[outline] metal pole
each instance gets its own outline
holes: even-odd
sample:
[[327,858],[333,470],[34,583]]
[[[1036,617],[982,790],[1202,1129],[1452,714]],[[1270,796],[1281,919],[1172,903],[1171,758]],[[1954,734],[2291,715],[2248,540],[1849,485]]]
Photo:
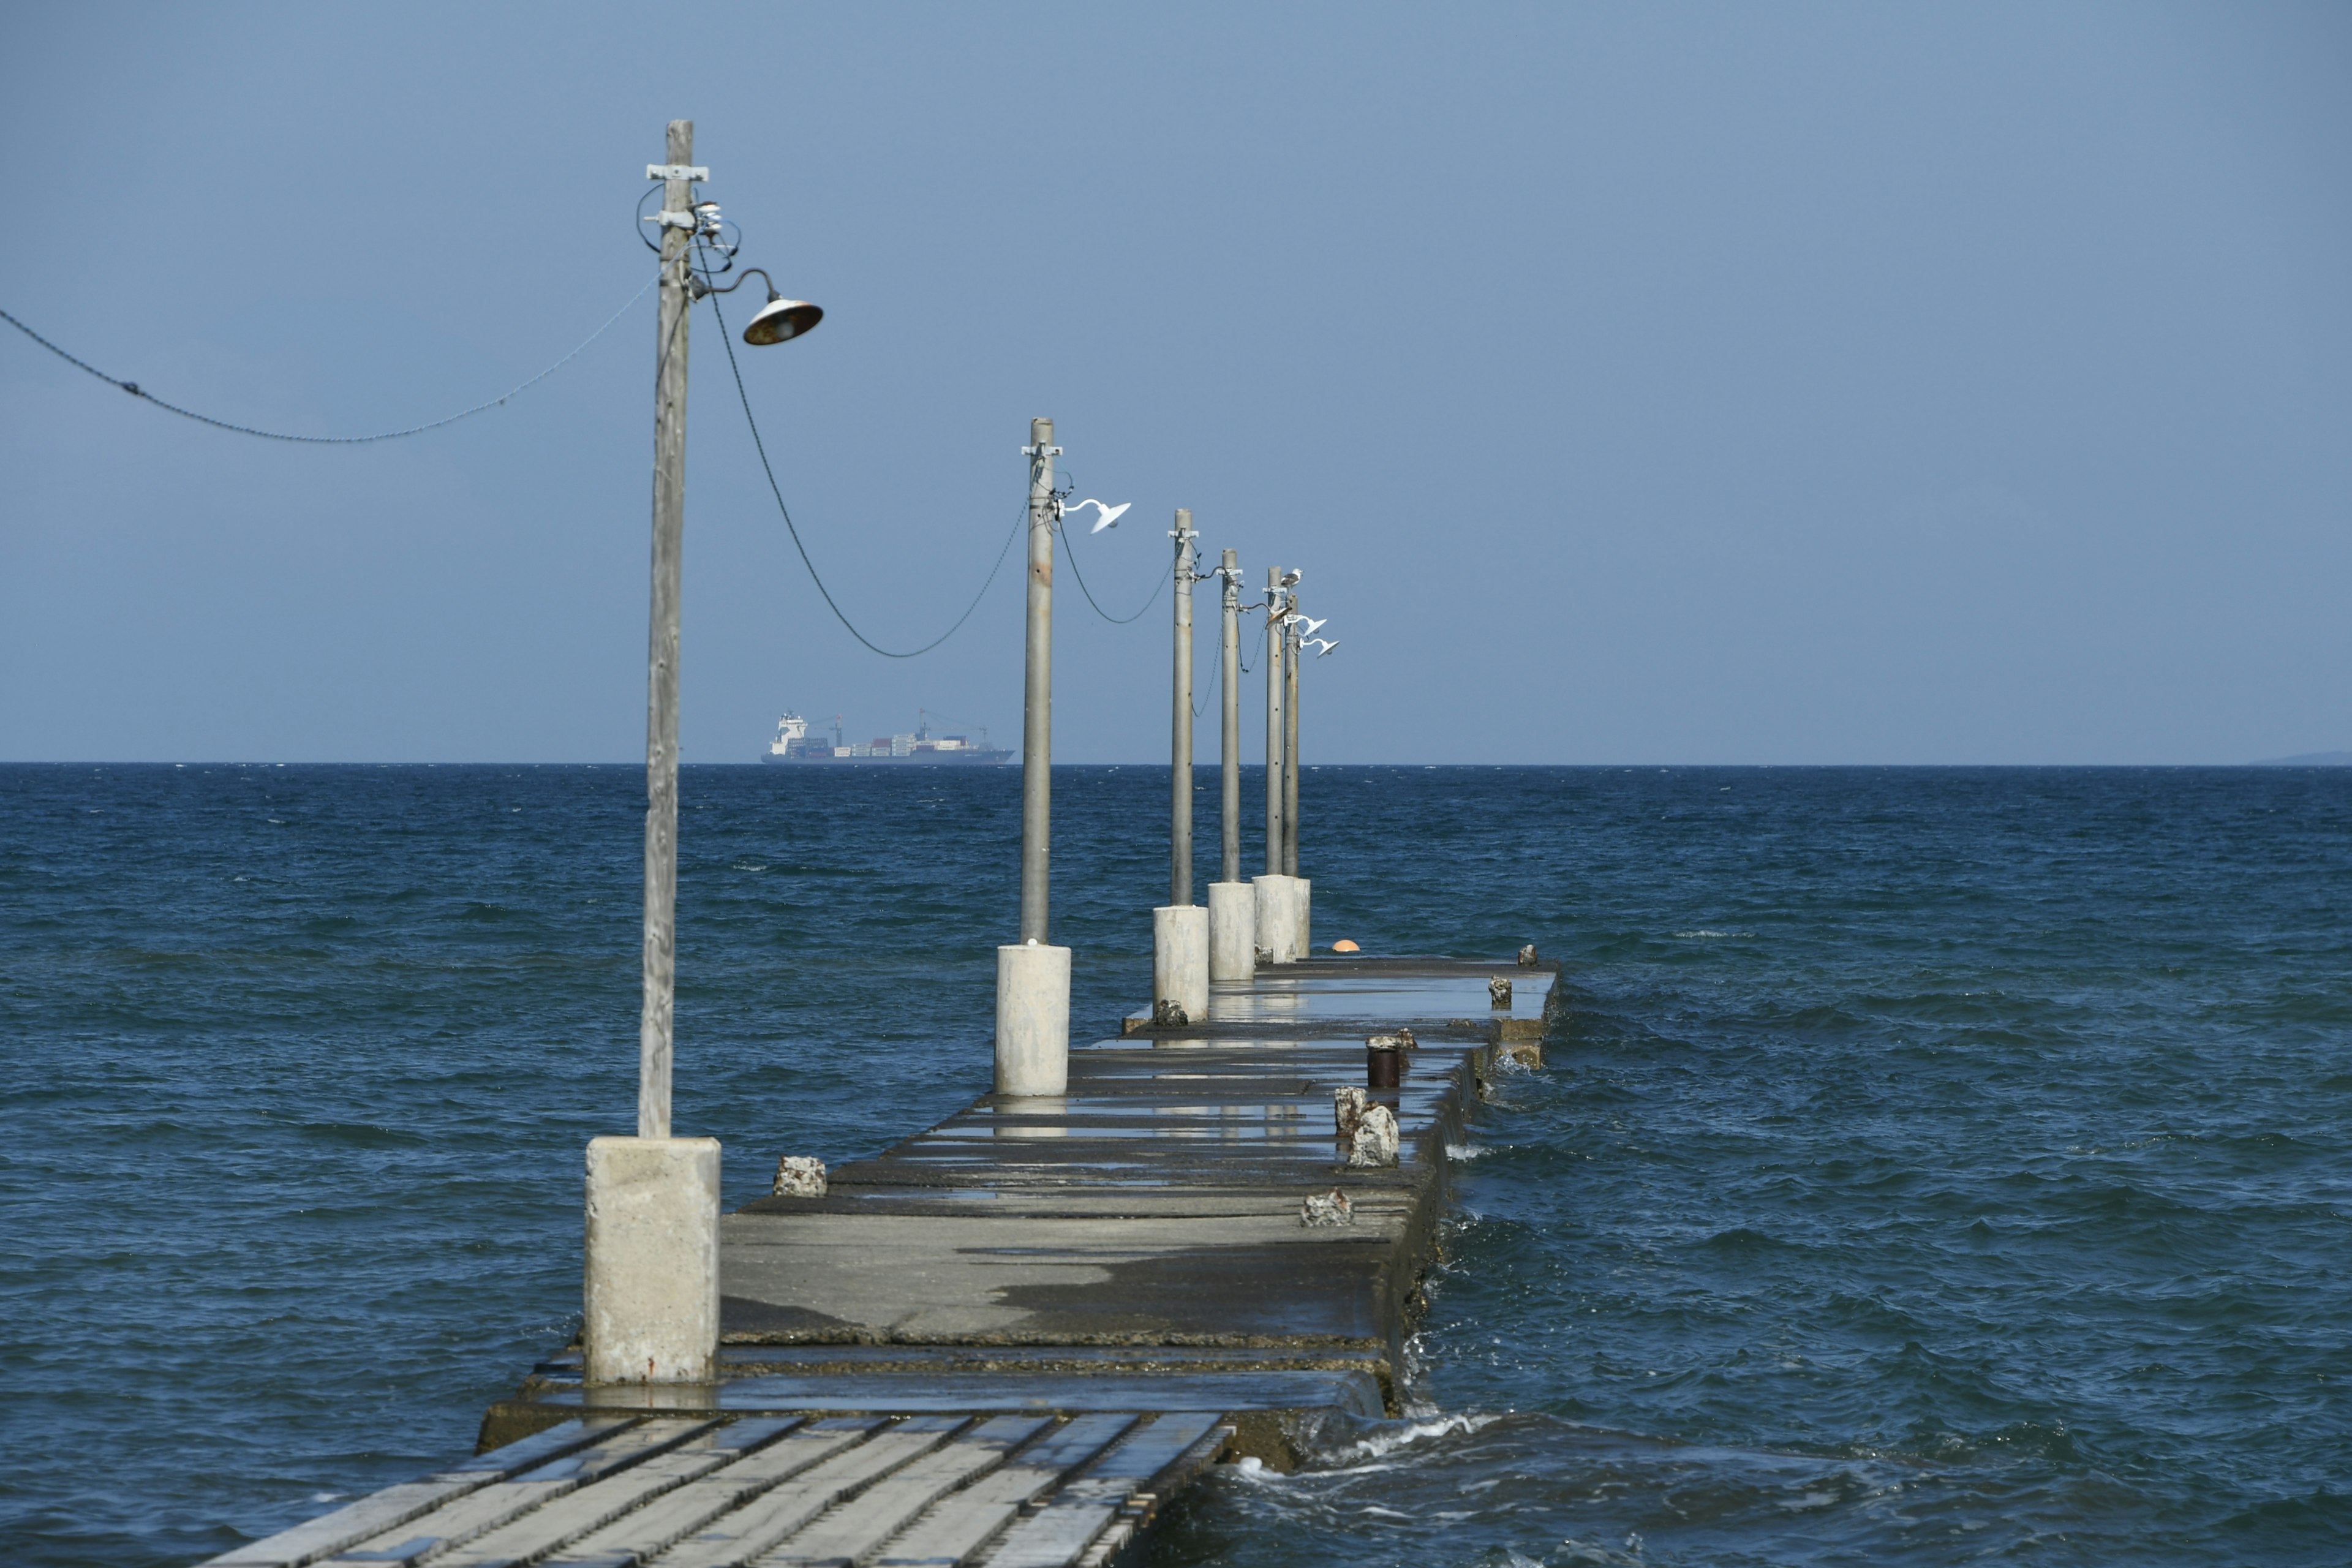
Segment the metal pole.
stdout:
[[1177,509],[1174,515],[1174,660],[1171,749],[1171,906],[1192,905],[1193,762],[1192,655],[1193,584],[1196,578],[1195,534],[1189,509]]
[[[691,229],[691,180],[675,177],[666,182],[657,335],[656,444],[653,501],[646,831],[638,1137],[667,1140],[671,1134],[677,861],[680,608],[689,296],[687,262]],[[693,122],[678,119],[667,126],[667,162],[675,171],[691,163]],[[685,227],[667,220],[673,213],[685,220]]]
[[1023,451],[1031,459],[1027,564],[1023,801],[1022,879],[1019,940],[1045,944],[1048,940],[1051,693],[1051,621],[1055,516],[1054,458],[1062,450],[1053,445],[1054,425],[1049,417],[1032,419],[1032,444]]
[[1221,735],[1222,792],[1221,813],[1222,861],[1220,880],[1230,884],[1241,881],[1240,815],[1240,743],[1239,573],[1236,551],[1228,548],[1222,552],[1222,688],[1223,717]]
[[1283,875],[1282,780],[1283,776],[1283,630],[1278,614],[1281,597],[1279,567],[1267,567],[1266,619],[1266,647],[1263,660],[1266,676],[1265,782],[1266,785],[1265,832],[1266,874]]
[[[1284,768],[1284,874],[1295,878],[1298,875],[1299,697],[1299,667],[1303,659],[1303,636],[1293,632],[1286,636]],[[1296,613],[1297,601],[1294,590],[1288,606]],[[1286,628],[1295,627],[1296,622],[1285,621]]]

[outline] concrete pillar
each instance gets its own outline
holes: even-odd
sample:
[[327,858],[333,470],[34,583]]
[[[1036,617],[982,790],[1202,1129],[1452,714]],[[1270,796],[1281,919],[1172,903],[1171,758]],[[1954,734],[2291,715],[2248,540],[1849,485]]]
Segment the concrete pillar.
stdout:
[[1293,878],[1270,873],[1252,879],[1255,893],[1254,914],[1256,949],[1267,963],[1286,963],[1297,961],[1297,918],[1294,910]]
[[715,1383],[719,1327],[719,1232],[721,1150],[714,1139],[599,1137],[587,1149],[583,1342],[587,1384]]
[[1208,889],[1209,942],[1208,973],[1211,981],[1247,981],[1255,973],[1255,890],[1250,882],[1222,881],[1211,884]]
[[1071,964],[1071,949],[1032,942],[999,947],[995,1056],[995,1093],[1007,1097],[1061,1096],[1066,1089]]
[[1290,879],[1293,884],[1291,894],[1295,908],[1295,940],[1297,954],[1302,958],[1311,952],[1311,879],[1293,876]]
[[1160,1022],[1171,1007],[1181,1008],[1185,1023],[1196,1025],[1206,1021],[1209,1001],[1209,910],[1188,904],[1158,907],[1153,910],[1154,941],[1154,1020]]

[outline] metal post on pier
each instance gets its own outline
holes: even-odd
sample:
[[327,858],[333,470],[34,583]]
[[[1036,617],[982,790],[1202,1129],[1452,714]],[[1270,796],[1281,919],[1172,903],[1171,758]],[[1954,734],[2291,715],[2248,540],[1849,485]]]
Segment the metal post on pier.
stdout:
[[1049,944],[1052,595],[1054,536],[1060,521],[1055,479],[1054,424],[1050,418],[1035,418],[1023,453],[1029,460],[1020,921],[1018,944],[999,946],[995,1092],[1006,1096],[1060,1096],[1066,1085],[1070,949]]
[[1221,859],[1219,879],[1209,889],[1209,975],[1212,981],[1244,981],[1253,976],[1255,963],[1255,890],[1243,878],[1241,860],[1240,595],[1240,569],[1235,550],[1223,549],[1217,574],[1221,581]]
[[1173,676],[1171,700],[1171,816],[1170,903],[1154,910],[1154,972],[1153,1018],[1157,1025],[1180,1026],[1205,1021],[1208,1006],[1210,931],[1208,910],[1193,904],[1192,863],[1193,804],[1192,618],[1193,584],[1198,579],[1194,532],[1190,509],[1176,509],[1171,536],[1174,541]]

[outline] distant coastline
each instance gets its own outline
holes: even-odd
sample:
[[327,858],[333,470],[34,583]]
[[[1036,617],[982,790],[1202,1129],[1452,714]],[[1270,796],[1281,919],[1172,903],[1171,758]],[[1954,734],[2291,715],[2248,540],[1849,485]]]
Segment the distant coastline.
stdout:
[[2333,751],[2301,754],[2259,761],[2245,765],[2263,767],[2319,766],[2352,766],[2352,751]]

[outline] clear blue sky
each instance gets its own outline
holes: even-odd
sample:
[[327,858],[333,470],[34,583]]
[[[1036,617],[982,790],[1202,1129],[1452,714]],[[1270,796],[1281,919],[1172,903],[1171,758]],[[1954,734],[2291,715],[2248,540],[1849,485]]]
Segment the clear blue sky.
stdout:
[[[1081,493],[1138,503],[1083,559],[1108,608],[1132,609],[1162,562],[1169,510],[1191,505],[1210,547],[1306,568],[1305,604],[1345,646],[1307,672],[1310,761],[2207,763],[2352,745],[2352,8],[2140,4],[1421,6],[10,6],[0,25],[0,120],[16,163],[0,304],[116,374],[226,416],[323,433],[417,421],[494,394],[562,353],[631,294],[647,269],[631,215],[668,117],[688,116],[746,255],[829,310],[818,333],[745,361],[772,452],[821,568],[878,638],[927,638],[968,598],[1022,503],[1027,418],[1053,415]],[[625,760],[642,755],[653,318],[644,305],[564,371],[509,406],[435,437],[358,450],[303,450],[224,436],[163,416],[0,331],[0,756],[17,759]],[[707,313],[693,345],[684,680],[687,760],[751,760],[787,706],[868,735],[909,727],[917,706],[1018,735],[1020,591],[1010,571],[940,654],[888,665],[852,644],[818,602],[767,499]],[[1098,622],[1064,579],[1056,757],[1146,762],[1166,756],[1166,602],[1129,628]]]

